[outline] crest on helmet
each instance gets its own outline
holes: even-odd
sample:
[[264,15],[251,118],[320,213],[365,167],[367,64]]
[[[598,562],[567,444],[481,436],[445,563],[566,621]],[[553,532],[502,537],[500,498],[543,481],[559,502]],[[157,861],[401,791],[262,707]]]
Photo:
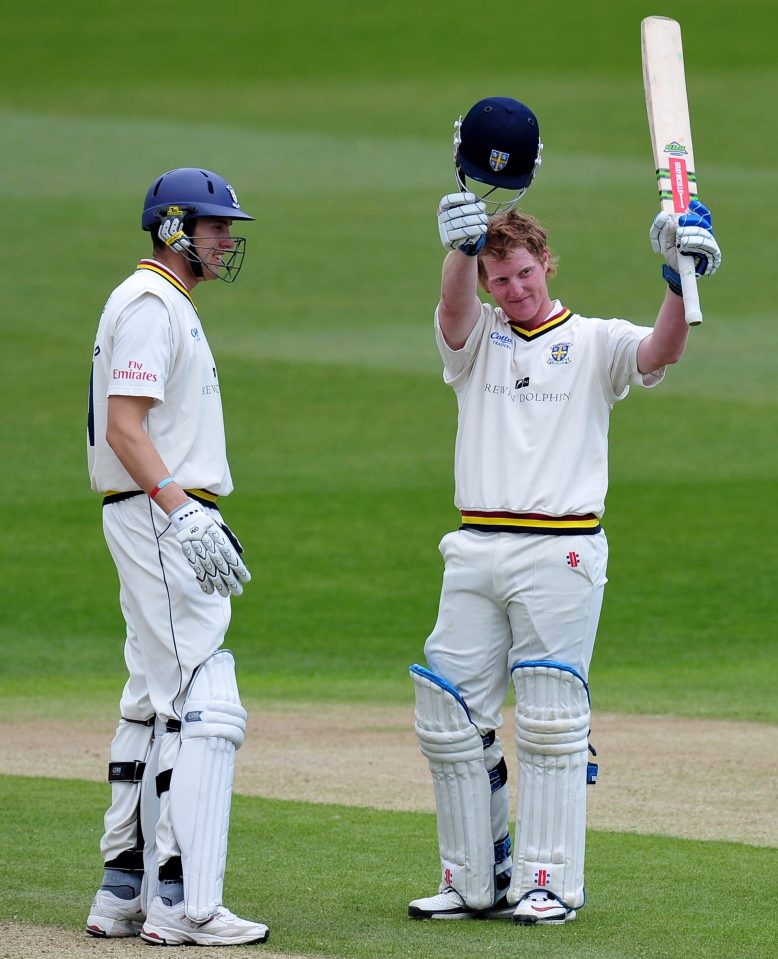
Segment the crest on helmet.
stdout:
[[496,172],[503,170],[507,164],[511,154],[493,149],[490,155],[489,166]]

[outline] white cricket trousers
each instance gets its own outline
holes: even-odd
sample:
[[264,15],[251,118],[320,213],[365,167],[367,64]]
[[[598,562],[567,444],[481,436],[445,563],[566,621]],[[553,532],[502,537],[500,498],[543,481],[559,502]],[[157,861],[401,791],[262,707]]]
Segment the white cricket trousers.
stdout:
[[509,688],[512,666],[526,660],[552,660],[572,666],[587,682],[606,581],[608,546],[604,531],[593,535],[546,535],[458,530],[444,536],[439,546],[445,565],[437,622],[424,647],[429,668],[453,684],[467,703],[473,721],[482,736],[503,726],[501,711]]
[[[188,684],[196,668],[222,645],[231,617],[230,599],[203,593],[164,512],[143,494],[103,506],[103,531],[120,580],[120,604],[126,623],[124,654],[128,675],[119,706],[122,720],[145,722],[156,715],[158,723],[181,719],[181,709]],[[105,816],[105,831],[100,848],[107,862],[134,845],[137,827],[136,816],[138,791],[114,789],[114,799]],[[162,794],[156,837],[159,863],[181,854],[170,824],[168,792]],[[163,734],[159,760],[159,771],[172,770],[179,749],[181,736],[177,733]],[[144,760],[144,756],[122,756],[123,743],[127,741],[126,723],[120,723],[111,752],[112,761]],[[217,521],[221,520],[217,510],[203,507]]]

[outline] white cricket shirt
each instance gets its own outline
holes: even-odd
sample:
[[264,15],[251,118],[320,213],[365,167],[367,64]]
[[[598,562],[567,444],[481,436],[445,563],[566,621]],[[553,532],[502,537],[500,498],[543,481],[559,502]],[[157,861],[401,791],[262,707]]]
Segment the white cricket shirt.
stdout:
[[125,492],[138,488],[105,441],[108,396],[119,395],[152,397],[154,401],[145,421],[145,429],[170,472],[181,486],[190,489],[205,489],[222,496],[232,492],[233,486],[227,460],[222,408],[216,365],[196,310],[185,287],[174,273],[155,260],[141,260],[136,271],[113,291],[102,313],[94,346],[88,429],[88,464],[92,489],[99,492]]
[[[557,301],[541,327],[528,333],[509,321],[500,308],[484,303],[477,323],[463,348],[453,351],[445,342],[435,313],[436,340],[444,363],[444,381],[453,387],[458,400],[458,425],[455,454],[455,504],[463,514],[463,523],[488,528],[537,528],[538,532],[596,532],[604,510],[608,479],[608,430],[611,408],[627,395],[630,385],[654,386],[664,377],[664,369],[643,377],[637,369],[638,343],[653,330],[618,319],[585,318],[566,309]],[[521,521],[510,516],[514,513],[537,515]],[[568,522],[553,522],[563,516]]]

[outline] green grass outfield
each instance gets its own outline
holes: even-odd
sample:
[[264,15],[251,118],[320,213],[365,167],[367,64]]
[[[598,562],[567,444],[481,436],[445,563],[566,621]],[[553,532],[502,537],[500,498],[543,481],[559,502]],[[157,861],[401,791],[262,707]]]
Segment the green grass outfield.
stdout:
[[[371,959],[423,959],[438,954],[480,957],[517,956],[560,959],[634,959],[770,957],[775,947],[775,892],[762,887],[760,908],[748,908],[732,890],[743,892],[733,876],[767,877],[774,868],[775,851],[721,842],[683,842],[657,837],[594,833],[589,836],[588,890],[593,902],[569,926],[528,929],[501,922],[417,922],[404,918],[411,884],[425,881],[430,888],[437,880],[434,816],[254,799],[235,797],[225,899],[238,914],[261,918],[271,927],[270,949],[319,956]],[[83,864],[95,859],[91,831],[99,832],[105,787],[80,781],[4,778],[0,802],[3,814],[12,823],[19,804],[27,805],[26,826],[16,825],[4,845],[0,874],[3,890],[16,889],[14,908],[18,916],[29,921],[81,928],[93,891],[93,878]]]
[[[0,182],[6,238],[2,260],[4,571],[0,584],[0,717],[110,716],[123,679],[117,587],[85,469],[86,392],[94,332],[106,296],[148,249],[139,225],[142,197],[156,173],[195,163],[224,173],[258,222],[247,225],[248,259],[235,287],[211,284],[195,294],[220,370],[236,494],[224,512],[243,540],[254,581],[235,607],[229,644],[236,654],[243,696],[250,702],[412,702],[407,674],[435,618],[441,568],[436,543],[457,522],[451,501],[455,400],[443,385],[431,331],[442,257],[434,214],[440,195],[452,189],[452,121],[483,95],[511,95],[527,101],[539,115],[545,162],[523,206],[546,222],[561,265],[552,291],[579,312],[653,322],[663,289],[646,237],[657,205],[640,67],[640,18],[657,12],[681,18],[701,197],[712,206],[725,261],[718,275],[700,284],[705,324],[692,332],[686,357],[653,395],[634,394],[613,413],[607,528],[611,548],[610,581],[591,679],[594,709],[778,722],[775,589],[778,554],[774,502],[778,471],[773,211],[778,182],[777,78],[771,2],[572,3],[481,9],[467,3],[237,0],[222,10],[196,0],[186,5],[45,0],[4,12],[0,66]],[[249,911],[255,897],[268,902],[276,949],[352,958],[468,953],[476,957],[509,953],[517,933],[498,923],[433,927],[404,921],[405,902],[435,884],[433,818],[237,798],[230,866],[230,904]],[[521,932],[521,953],[551,957],[769,957],[778,938],[774,900],[745,900],[743,888],[776,889],[777,850],[595,833],[587,872],[592,905],[570,929]],[[3,778],[1,918],[79,927],[100,868],[97,847],[106,788],[84,783]],[[31,826],[19,832],[18,808],[28,810]]]

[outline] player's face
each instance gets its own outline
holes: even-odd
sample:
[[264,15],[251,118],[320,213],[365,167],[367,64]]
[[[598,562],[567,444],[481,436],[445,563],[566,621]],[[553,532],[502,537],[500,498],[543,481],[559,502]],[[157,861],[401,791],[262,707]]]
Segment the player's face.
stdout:
[[497,259],[490,255],[485,255],[480,259],[487,276],[485,287],[509,319],[528,329],[533,329],[543,323],[551,308],[546,275],[548,255],[541,261],[524,248],[518,248],[505,259]]
[[236,246],[231,234],[232,219],[217,217],[203,217],[198,219],[194,235],[192,239],[195,250],[203,266],[203,279],[208,280],[217,278],[221,269],[223,257]]

